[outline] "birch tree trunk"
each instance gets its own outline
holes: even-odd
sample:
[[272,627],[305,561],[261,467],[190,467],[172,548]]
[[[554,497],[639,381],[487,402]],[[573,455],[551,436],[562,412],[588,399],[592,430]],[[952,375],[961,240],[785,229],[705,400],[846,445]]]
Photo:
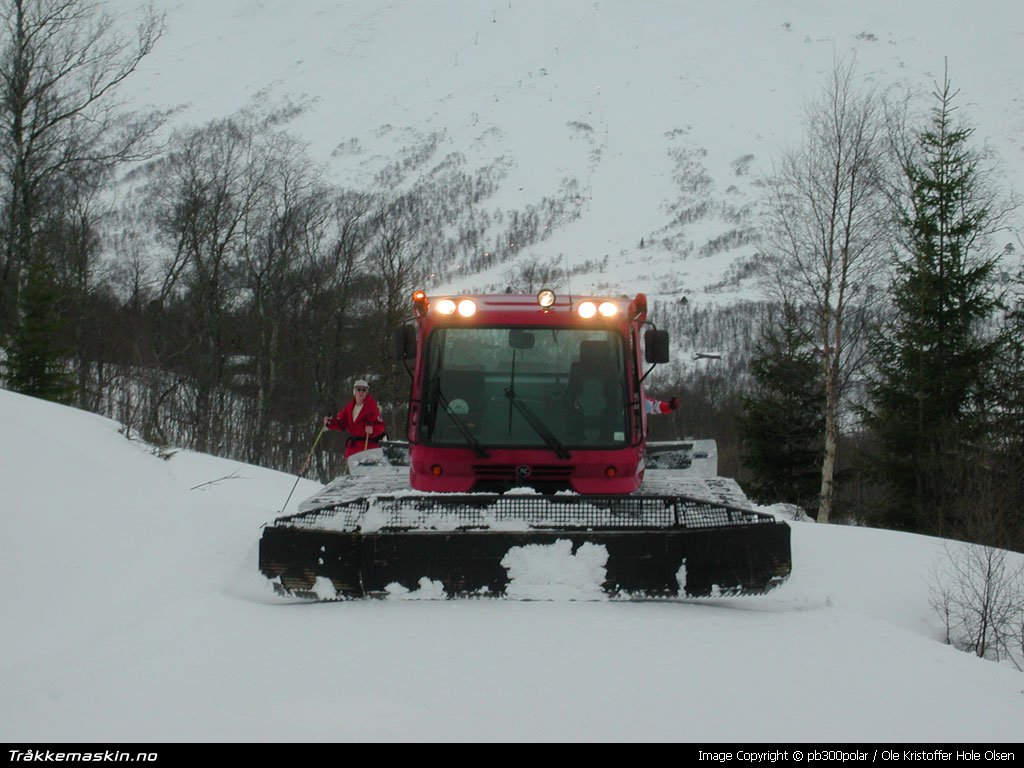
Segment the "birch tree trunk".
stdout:
[[857,91],[853,63],[839,61],[818,98],[805,108],[805,144],[784,153],[766,187],[768,220],[764,246],[770,269],[768,289],[772,297],[809,310],[805,315],[814,318],[813,338],[817,338],[824,392],[823,411],[825,428],[818,521],[828,523],[834,511],[835,481],[845,389],[851,376],[857,371],[869,305],[876,294],[872,289],[886,253],[888,221],[882,180],[885,176],[884,111],[881,98],[869,91]]

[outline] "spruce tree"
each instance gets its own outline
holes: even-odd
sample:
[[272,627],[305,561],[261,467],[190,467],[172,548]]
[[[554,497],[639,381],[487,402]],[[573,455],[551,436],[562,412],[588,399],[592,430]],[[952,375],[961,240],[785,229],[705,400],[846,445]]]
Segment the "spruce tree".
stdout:
[[1015,294],[1003,328],[1003,345],[996,370],[994,392],[995,407],[991,411],[992,436],[990,441],[993,457],[991,464],[995,470],[997,486],[1004,491],[1006,513],[998,532],[998,546],[1024,552],[1024,268],[1017,276]]
[[988,377],[993,368],[999,344],[989,331],[998,303],[993,291],[994,258],[980,253],[980,241],[989,230],[993,218],[991,197],[987,195],[979,173],[978,156],[968,144],[973,130],[954,118],[953,93],[947,77],[935,94],[937,101],[928,126],[917,134],[915,150],[901,164],[908,193],[896,209],[902,241],[891,291],[892,315],[870,344],[876,369],[868,385],[869,406],[864,417],[880,448],[873,461],[890,490],[891,507],[884,511],[886,523],[896,528],[943,534],[950,524],[948,498],[956,489],[949,487],[950,468],[983,439]]
[[762,502],[789,502],[800,506],[813,515],[817,512],[824,433],[824,387],[820,374],[820,361],[810,333],[802,328],[795,308],[787,304],[778,318],[769,318],[751,361],[751,370],[755,383],[752,393],[743,398],[743,413],[740,418],[740,430],[744,443],[744,462],[754,474],[753,496]]
[[7,386],[16,392],[70,405],[74,394],[74,384],[67,366],[69,351],[59,342],[62,336],[61,291],[55,280],[52,268],[45,257],[38,257],[29,265],[24,286],[19,297],[19,322],[13,335],[6,363]]
[[1016,279],[1017,289],[1016,298],[1007,316],[1004,339],[1005,343],[1000,357],[996,380],[997,406],[994,412],[995,433],[1001,447],[1021,463],[1021,477],[1024,477],[1024,268]]

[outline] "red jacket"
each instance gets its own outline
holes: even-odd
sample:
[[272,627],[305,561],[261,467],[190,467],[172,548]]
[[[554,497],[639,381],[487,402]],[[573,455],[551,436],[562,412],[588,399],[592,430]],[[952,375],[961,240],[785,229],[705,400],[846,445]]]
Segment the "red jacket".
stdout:
[[674,397],[667,401],[661,401],[646,394],[644,404],[646,413],[651,414],[666,414],[677,409],[679,404],[678,398]]
[[[346,441],[345,458],[364,450],[364,445],[367,449],[379,447],[378,440],[385,431],[385,424],[381,416],[377,403],[371,395],[367,394],[362,407],[357,417],[353,419],[353,410],[356,404],[354,398],[335,416],[326,423],[328,429],[338,431],[347,431],[350,435]],[[367,440],[366,426],[372,427],[373,431]]]

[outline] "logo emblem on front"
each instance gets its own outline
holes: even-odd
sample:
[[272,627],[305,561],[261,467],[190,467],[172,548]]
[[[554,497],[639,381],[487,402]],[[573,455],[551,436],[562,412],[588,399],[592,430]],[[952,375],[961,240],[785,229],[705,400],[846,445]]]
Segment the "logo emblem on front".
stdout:
[[524,465],[518,465],[515,470],[517,479],[520,480],[524,480],[529,478],[531,474],[531,467]]

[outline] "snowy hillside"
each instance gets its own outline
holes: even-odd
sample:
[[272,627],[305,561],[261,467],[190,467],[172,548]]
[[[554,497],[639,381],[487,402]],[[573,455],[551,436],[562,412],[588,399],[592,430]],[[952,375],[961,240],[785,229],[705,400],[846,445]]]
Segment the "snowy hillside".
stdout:
[[[927,95],[948,59],[952,83],[961,90],[960,110],[1003,160],[1006,187],[1024,188],[1023,102],[1024,58],[1016,55],[1024,29],[1024,5],[1012,0],[900,2],[885,0],[704,3],[690,1],[544,0],[402,0],[386,3],[361,0],[306,0],[301,3],[179,0],[166,4],[167,33],[127,86],[130,99],[156,106],[186,105],[174,123],[197,125],[232,113],[253,101],[306,106],[291,126],[338,185],[359,189],[405,188],[428,179],[468,178],[484,191],[475,205],[472,225],[484,231],[477,260],[498,260],[480,274],[465,275],[461,261],[426,287],[433,290],[503,286],[513,265],[536,260],[569,268],[574,291],[608,290],[727,303],[752,290],[738,279],[757,248],[753,240],[755,184],[784,146],[801,143],[801,107],[822,87],[836,59],[855,54],[865,88],[903,86]],[[134,0],[112,0],[113,9],[136,7]]]
[[[793,576],[786,585],[765,597],[691,602],[375,601],[292,605],[275,597],[256,569],[260,525],[274,516],[294,483],[291,476],[181,451],[165,461],[118,433],[117,423],[0,390],[0,579],[7,586],[0,595],[0,741],[666,740],[671,741],[1017,741],[1024,715],[1021,673],[1007,665],[977,659],[941,643],[941,628],[928,607],[927,576],[943,547],[934,539],[868,529],[793,524]],[[289,508],[319,487],[303,480]]]

